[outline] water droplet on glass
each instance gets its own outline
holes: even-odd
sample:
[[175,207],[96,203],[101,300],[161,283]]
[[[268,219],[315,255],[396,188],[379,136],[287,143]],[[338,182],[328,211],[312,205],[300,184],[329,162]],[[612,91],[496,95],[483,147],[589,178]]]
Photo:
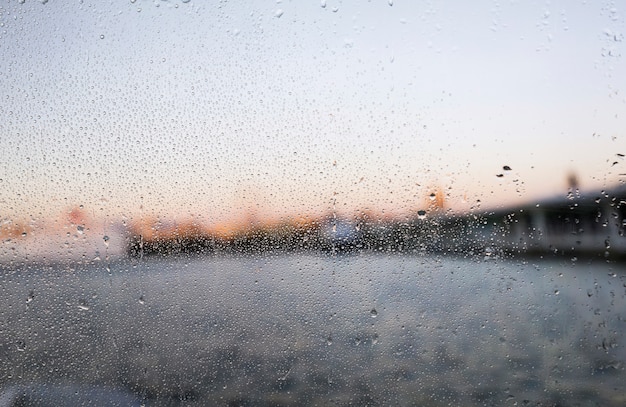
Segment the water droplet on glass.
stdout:
[[555,296],[556,295],[559,295],[560,293],[560,292],[558,289],[554,291]]
[[321,0],[320,2],[320,6],[323,8],[326,8],[326,0]]
[[27,303],[29,303],[33,301],[34,299],[34,290],[30,290],[30,291],[26,300]]
[[280,9],[277,9],[275,12],[275,16],[276,18],[280,18],[284,13],[284,10]]
[[100,36],[100,39],[104,39],[105,37],[102,33]]
[[431,193],[429,196],[429,199],[432,201],[434,201],[436,197],[436,194],[435,193]]
[[416,213],[418,214],[418,219],[421,219],[422,220],[426,218],[426,211],[424,210],[420,210]]
[[512,170],[510,166],[506,165],[504,165],[503,168],[504,171],[510,171]]
[[328,336],[326,340],[328,346],[332,345],[332,341],[333,341],[331,336]]
[[141,295],[138,300],[138,302],[142,305],[146,304],[145,303],[145,300],[143,295]]
[[77,231],[79,234],[83,234],[84,232],[84,226],[80,225],[77,226]]
[[85,311],[89,310],[89,307],[86,300],[82,299],[84,300],[80,300],[78,306],[79,310]]
[[388,0],[388,4],[389,6],[393,6],[393,0]]
[[370,312],[370,314],[372,318],[376,318],[378,314],[376,310],[377,309],[372,309]]

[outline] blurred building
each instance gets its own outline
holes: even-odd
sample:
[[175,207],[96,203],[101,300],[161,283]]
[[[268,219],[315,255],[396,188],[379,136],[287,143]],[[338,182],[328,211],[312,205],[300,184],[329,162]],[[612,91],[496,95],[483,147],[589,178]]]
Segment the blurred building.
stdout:
[[620,186],[609,190],[582,192],[573,189],[566,195],[543,200],[536,203],[492,211],[481,215],[481,225],[473,230],[474,238],[487,242],[492,242],[495,246],[520,252],[557,252],[606,253],[626,254],[626,186]]

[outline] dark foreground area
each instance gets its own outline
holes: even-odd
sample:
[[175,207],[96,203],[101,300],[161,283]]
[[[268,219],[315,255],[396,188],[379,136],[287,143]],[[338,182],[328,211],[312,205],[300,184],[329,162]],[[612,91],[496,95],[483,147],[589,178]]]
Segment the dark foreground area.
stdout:
[[76,265],[2,267],[0,290],[0,388],[6,399],[14,392],[43,394],[92,392],[92,401],[106,390],[119,400],[137,400],[139,404],[163,406],[192,405],[274,406],[283,405],[367,405],[442,406],[446,405],[619,406],[626,404],[625,380],[626,276],[623,265],[600,261],[542,260],[471,260],[436,256],[364,254],[324,255],[281,254],[245,256],[149,258]]

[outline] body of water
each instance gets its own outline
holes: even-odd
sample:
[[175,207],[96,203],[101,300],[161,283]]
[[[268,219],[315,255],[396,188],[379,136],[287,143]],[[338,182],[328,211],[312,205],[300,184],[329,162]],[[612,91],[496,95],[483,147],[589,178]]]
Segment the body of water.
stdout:
[[23,385],[102,386],[132,393],[146,405],[373,405],[426,406],[462,405],[621,406],[626,405],[626,338],[626,273],[623,264],[576,260],[485,260],[430,256],[365,254],[333,255],[282,254],[274,256],[142,258],[69,265],[32,264],[0,267],[0,388]]

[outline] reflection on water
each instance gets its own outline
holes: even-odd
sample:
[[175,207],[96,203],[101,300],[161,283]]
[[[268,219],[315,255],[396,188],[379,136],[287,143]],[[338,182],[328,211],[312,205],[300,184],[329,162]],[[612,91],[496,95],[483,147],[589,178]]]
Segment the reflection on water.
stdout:
[[110,386],[131,391],[145,399],[147,405],[501,405],[624,405],[626,278],[623,266],[598,262],[484,261],[451,258],[367,254],[339,256],[303,255],[125,260],[112,263],[70,267],[32,265],[17,269],[4,267],[0,280],[0,384],[5,388],[19,383],[47,382]]

